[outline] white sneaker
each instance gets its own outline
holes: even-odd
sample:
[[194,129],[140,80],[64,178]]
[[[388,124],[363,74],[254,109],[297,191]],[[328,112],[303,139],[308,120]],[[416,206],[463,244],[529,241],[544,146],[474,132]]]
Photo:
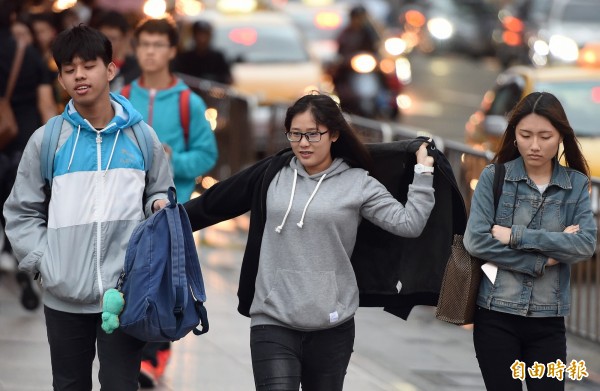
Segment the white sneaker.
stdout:
[[17,261],[13,254],[9,252],[1,252],[0,255],[0,271],[11,272],[15,272],[17,269]]

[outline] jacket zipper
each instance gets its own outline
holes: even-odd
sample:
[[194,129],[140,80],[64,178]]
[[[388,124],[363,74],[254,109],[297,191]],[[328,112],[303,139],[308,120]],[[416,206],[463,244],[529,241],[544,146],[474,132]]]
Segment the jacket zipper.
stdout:
[[[101,210],[103,194],[103,188],[104,182],[102,173],[101,156],[101,151],[102,137],[100,131],[96,131],[97,135],[96,136],[97,167],[96,184],[96,205],[95,216],[97,233],[96,234],[96,267],[99,291],[101,295],[104,291],[101,272],[101,217],[102,215]],[[102,304],[102,296],[99,303]]]
[[154,101],[156,94],[157,90],[155,89],[150,89],[149,96],[148,118],[148,122],[147,120],[148,125],[152,126],[153,118],[153,111]]

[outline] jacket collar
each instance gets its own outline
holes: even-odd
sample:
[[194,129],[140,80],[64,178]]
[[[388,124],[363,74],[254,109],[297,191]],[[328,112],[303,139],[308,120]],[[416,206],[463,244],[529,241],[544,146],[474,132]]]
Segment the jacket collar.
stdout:
[[[520,155],[518,158],[506,163],[506,180],[516,182],[521,181],[525,181],[531,186],[535,186],[532,180],[527,176],[523,159]],[[558,159],[553,159],[553,170],[549,185],[549,186],[558,186],[564,189],[570,189],[573,187],[566,168],[559,163]]]

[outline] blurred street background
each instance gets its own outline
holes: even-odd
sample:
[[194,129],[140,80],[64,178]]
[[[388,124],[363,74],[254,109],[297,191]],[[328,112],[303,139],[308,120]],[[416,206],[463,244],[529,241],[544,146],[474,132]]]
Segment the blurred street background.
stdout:
[[[35,28],[34,15],[53,15],[51,31],[32,28],[32,43],[39,46],[63,28],[81,22],[93,25],[95,17],[110,9],[123,14],[132,26],[145,17],[172,17],[181,30],[180,52],[194,48],[191,26],[201,19],[213,26],[212,46],[224,53],[233,79],[227,82],[173,70],[208,103],[205,115],[216,134],[220,156],[216,167],[207,175],[196,179],[198,192],[289,144],[283,134],[283,120],[288,104],[312,89],[335,95],[365,142],[390,142],[429,134],[451,162],[467,207],[481,169],[489,162],[506,124],[506,116],[521,97],[536,89],[555,93],[564,105],[594,176],[592,194],[596,216],[600,194],[600,35],[600,0],[371,0],[367,1],[299,0],[228,1],[218,0],[23,0],[20,21]],[[471,330],[436,321],[433,307],[416,307],[406,323],[378,309],[360,308],[357,315],[357,339],[344,389],[383,391],[475,391],[484,389],[472,345]],[[253,390],[249,348],[249,320],[236,313],[237,299],[235,295],[246,229],[244,217],[206,230],[196,235],[207,291],[211,332],[201,337],[189,336],[173,345],[173,360],[157,390]],[[50,362],[42,309],[28,311],[20,305],[21,291],[10,265],[4,264],[0,284],[0,391],[51,390]],[[567,318],[569,358],[586,361],[589,377],[567,383],[567,390],[600,390],[600,268],[597,255],[573,268],[571,317]],[[350,11],[359,4],[368,11],[367,27],[376,46],[366,56],[341,58],[336,40],[349,22]],[[124,39],[134,45],[129,32]]]

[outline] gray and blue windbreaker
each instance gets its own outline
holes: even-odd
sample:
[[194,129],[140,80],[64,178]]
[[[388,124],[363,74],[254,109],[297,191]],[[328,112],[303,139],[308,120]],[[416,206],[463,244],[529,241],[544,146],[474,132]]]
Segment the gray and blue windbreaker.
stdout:
[[19,269],[40,274],[44,291],[43,300],[45,305],[56,310],[74,313],[101,313],[101,298],[106,290],[115,286],[123,266],[125,253],[132,231],[145,217],[151,214],[151,205],[156,199],[165,199],[168,187],[173,186],[172,174],[164,151],[154,131],[150,130],[154,142],[152,167],[147,173],[144,160],[131,126],[143,120],[141,116],[124,97],[111,94],[111,103],[116,115],[104,129],[97,130],[76,111],[71,100],[62,115],[64,120],[55,157],[50,199],[48,204],[40,164],[40,150],[44,131],[43,127],[37,129],[28,142],[19,166],[16,181],[4,208],[6,223],[5,229],[19,262]]

